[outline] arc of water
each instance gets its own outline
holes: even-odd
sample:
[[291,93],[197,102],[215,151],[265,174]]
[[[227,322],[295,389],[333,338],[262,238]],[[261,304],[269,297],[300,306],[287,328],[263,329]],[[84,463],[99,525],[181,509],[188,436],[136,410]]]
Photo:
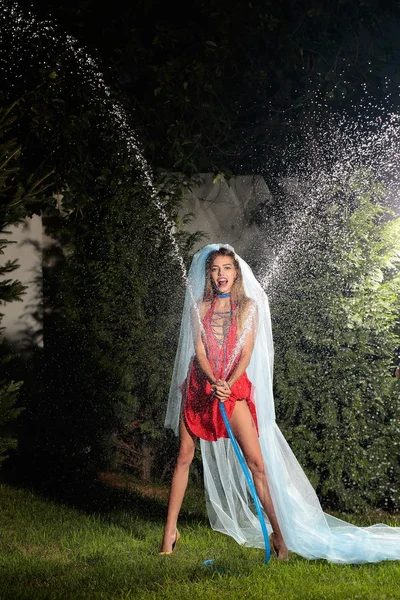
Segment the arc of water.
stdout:
[[[65,35],[63,43],[66,49],[72,53],[77,65],[77,73],[81,76],[83,81],[90,86],[94,99],[101,93],[106,104],[111,121],[115,128],[124,138],[129,156],[136,164],[140,164],[142,173],[152,202],[156,208],[172,245],[175,258],[179,264],[184,282],[190,294],[192,303],[198,319],[200,328],[203,331],[200,313],[187,272],[179,247],[173,233],[173,225],[168,216],[158,197],[158,191],[151,176],[149,165],[144,157],[135,133],[129,123],[127,113],[121,104],[112,99],[111,91],[105,82],[104,75],[101,71],[95,59],[86,52],[84,48],[80,47],[77,40],[70,35]],[[1,6],[4,16],[8,13],[12,16],[13,27],[12,32],[15,43],[19,45],[24,36],[38,38],[41,33],[44,37],[56,39],[56,28],[52,21],[47,19],[40,23],[29,10],[25,17],[17,2]],[[88,101],[93,101],[91,96]]]
[[[80,67],[79,72],[86,77],[84,82],[89,83],[94,95],[100,91],[110,107],[109,112],[111,119],[117,130],[121,132],[124,136],[129,155],[140,163],[151,199],[162,219],[174,250],[175,257],[179,263],[184,281],[189,293],[202,333],[204,330],[198,304],[194,294],[180,250],[173,232],[173,225],[167,215],[158,197],[158,192],[151,177],[149,165],[144,157],[135,134],[129,124],[126,112],[120,104],[112,100],[111,93],[95,60],[81,48],[77,46],[77,41],[71,36],[66,36],[66,43]],[[252,494],[264,535],[266,555],[265,562],[269,562],[270,550],[268,535],[259,500],[251,476],[231,428],[223,403],[220,403],[220,408],[228,433]],[[228,366],[228,373],[243,345],[247,334],[250,330],[255,312],[254,305],[241,336],[236,345]],[[13,3],[10,10],[17,19],[18,26],[23,28],[24,22],[27,30],[37,25],[33,16],[30,12],[30,21],[24,21],[23,15],[17,3]],[[54,31],[53,23],[46,21],[42,25],[49,32]]]

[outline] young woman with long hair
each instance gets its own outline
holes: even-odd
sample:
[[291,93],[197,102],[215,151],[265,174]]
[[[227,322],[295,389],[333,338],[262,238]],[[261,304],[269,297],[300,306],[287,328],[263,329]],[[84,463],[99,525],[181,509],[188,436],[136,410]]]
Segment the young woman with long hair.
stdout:
[[[197,305],[192,318],[201,320],[201,325],[195,322],[191,325],[197,332],[195,352],[186,381],[181,386],[184,399],[183,412],[180,423],[180,446],[172,480],[167,518],[161,552],[171,553],[178,538],[177,521],[188,480],[189,467],[193,459],[197,437],[212,442],[228,435],[219,410],[219,401],[223,401],[235,436],[239,444],[252,475],[257,492],[273,530],[273,543],[279,553],[279,558],[287,558],[287,549],[277,519],[268,486],[262,454],[258,438],[256,409],[254,404],[252,385],[246,372],[252,354],[256,332],[256,303],[246,296],[240,266],[233,251],[225,247],[209,252],[205,265],[205,285],[202,301]],[[237,344],[244,332],[244,339],[236,358],[232,361]],[[252,324],[245,333],[246,323],[252,319]]]
[[203,466],[207,512],[213,529],[232,536],[238,543],[262,548],[265,543],[260,524],[254,512],[242,470],[233,449],[220,413],[219,402],[223,402],[233,431],[251,471],[258,495],[266,514],[267,525],[279,559],[287,559],[289,549],[309,559],[323,558],[336,563],[358,563],[400,559],[400,528],[380,524],[367,527],[358,527],[324,513],[313,488],[276,424],[273,394],[273,347],[268,299],[249,266],[227,245],[210,244],[195,254],[189,272],[178,346],[170,389],[165,425],[180,436],[180,447],[173,475],[161,553],[171,554],[179,538],[177,521],[188,479],[189,468],[194,455],[196,439],[200,438]]

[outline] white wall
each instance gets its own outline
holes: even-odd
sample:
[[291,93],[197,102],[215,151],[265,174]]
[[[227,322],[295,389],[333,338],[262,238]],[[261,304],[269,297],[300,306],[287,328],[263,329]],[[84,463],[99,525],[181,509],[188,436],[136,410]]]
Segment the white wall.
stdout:
[[185,228],[191,232],[204,231],[207,235],[204,241],[197,244],[196,250],[207,243],[228,243],[233,246],[239,255],[248,260],[254,252],[260,253],[263,248],[264,235],[256,224],[250,224],[250,216],[259,204],[271,200],[271,195],[264,179],[260,176],[241,176],[233,177],[227,182],[223,179],[214,183],[214,174],[201,174],[202,183],[190,192],[181,210],[182,214],[187,213],[194,213],[194,220]]
[[[239,176],[233,178],[227,183],[223,178],[214,183],[214,174],[201,174],[201,184],[189,193],[181,210],[182,214],[194,213],[194,219],[186,228],[191,232],[204,231],[207,236],[203,242],[197,244],[197,249],[207,243],[228,243],[233,246],[238,254],[251,262],[251,255],[263,253],[264,237],[257,226],[249,223],[251,213],[259,204],[271,199],[271,195],[263,178],[259,176]],[[9,276],[20,280],[23,284],[28,286],[22,302],[12,302],[0,308],[0,312],[5,313],[2,322],[7,338],[22,343],[27,332],[31,338],[36,334],[38,345],[44,343],[39,333],[41,324],[31,316],[33,312],[42,310],[41,291],[43,252],[53,241],[44,234],[41,216],[34,216],[18,226],[10,228],[10,239],[17,242],[6,247],[4,256],[0,257],[2,263],[6,260],[18,259],[21,267]]]
[[[42,220],[40,216],[35,215],[17,226],[6,228],[11,233],[6,237],[16,242],[7,246],[4,254],[0,259],[3,265],[7,260],[17,259],[20,265],[18,269],[8,275],[3,279],[18,279],[23,284],[28,286],[21,302],[12,302],[0,307],[0,311],[4,314],[1,324],[5,329],[5,336],[14,341],[23,341],[24,336],[29,330],[30,338],[41,329],[41,324],[30,315],[37,310],[41,311],[41,290],[43,238],[42,227]],[[42,344],[41,335],[36,343]]]

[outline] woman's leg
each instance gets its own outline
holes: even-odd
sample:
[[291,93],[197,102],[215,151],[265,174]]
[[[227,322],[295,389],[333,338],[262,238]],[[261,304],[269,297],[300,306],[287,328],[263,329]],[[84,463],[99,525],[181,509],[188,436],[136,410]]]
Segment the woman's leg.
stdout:
[[248,466],[252,474],[254,483],[259,499],[265,510],[274,532],[274,542],[279,553],[279,558],[283,559],[287,557],[287,548],[283,539],[272,501],[266,477],[264,463],[256,428],[253,419],[246,401],[236,401],[232,416],[230,421],[233,432],[241,448]]
[[188,481],[189,468],[194,456],[196,437],[192,435],[186,426],[182,417],[180,424],[180,447],[173,474],[170,491],[167,518],[165,526],[161,552],[168,552],[172,550],[172,546],[176,538],[177,521]]

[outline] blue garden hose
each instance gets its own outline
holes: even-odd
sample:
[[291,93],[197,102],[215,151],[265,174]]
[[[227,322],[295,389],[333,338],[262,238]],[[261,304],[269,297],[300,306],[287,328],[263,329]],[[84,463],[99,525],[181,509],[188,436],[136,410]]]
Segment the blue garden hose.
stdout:
[[223,402],[219,402],[219,407],[230,439],[237,457],[241,466],[252,495],[257,512],[264,538],[265,546],[265,558],[264,563],[267,564],[270,558],[270,546],[268,533],[259,499],[251,476],[237,441],[233,433]]
[[[241,466],[252,495],[257,512],[263,534],[265,545],[265,558],[264,563],[267,564],[270,559],[270,546],[267,528],[265,522],[260,502],[251,476],[237,441],[233,433],[223,402],[219,402],[220,411],[230,439],[237,457]],[[217,572],[230,574],[231,573],[211,566],[214,561],[212,558],[203,562],[204,565]]]

